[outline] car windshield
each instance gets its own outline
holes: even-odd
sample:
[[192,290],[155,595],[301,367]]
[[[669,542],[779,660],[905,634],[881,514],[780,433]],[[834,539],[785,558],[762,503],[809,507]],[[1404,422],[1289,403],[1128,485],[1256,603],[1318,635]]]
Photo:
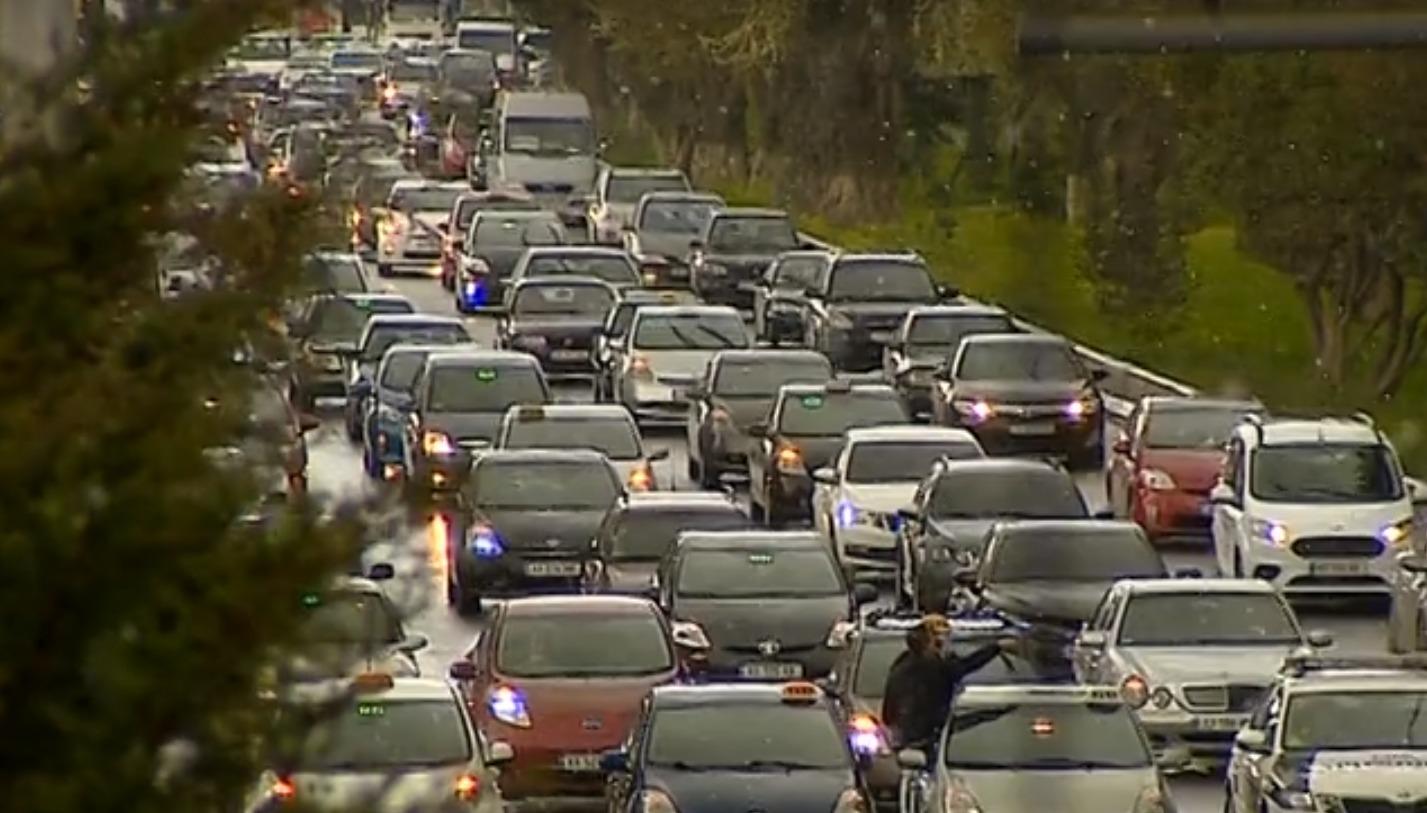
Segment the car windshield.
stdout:
[[1151,768],[1151,754],[1130,709],[1121,702],[1051,703],[1022,702],[1017,704],[961,706],[951,717],[943,756],[947,767],[966,769],[1019,770],[1062,770]]
[[606,559],[613,562],[658,562],[672,547],[682,531],[711,531],[740,530],[750,527],[749,519],[740,511],[730,506],[705,508],[683,508],[676,510],[644,511],[634,510],[623,512],[613,519],[605,554]]
[[446,413],[503,412],[512,405],[545,402],[549,398],[538,368],[531,364],[508,364],[498,366],[484,365],[472,366],[458,365],[438,367],[430,373],[428,391],[428,407],[431,412]]
[[1301,640],[1290,611],[1283,601],[1274,595],[1258,593],[1206,593],[1152,594],[1133,595],[1127,603],[1119,634],[1119,644],[1127,646],[1180,646],[1298,644]]
[[302,620],[300,638],[305,643],[349,645],[395,643],[402,640],[401,629],[395,616],[379,595],[349,590],[320,594],[314,594],[304,597],[304,606],[308,611]]
[[392,191],[389,207],[396,210],[403,211],[438,212],[444,213],[449,211],[458,197],[462,194],[463,190],[456,188],[400,189]]
[[469,488],[469,493],[474,494],[478,505],[489,510],[604,510],[613,504],[620,490],[613,473],[605,463],[585,460],[507,462],[478,466]]
[[648,735],[646,760],[652,765],[679,770],[717,769],[783,773],[795,769],[838,769],[849,773],[853,764],[842,734],[824,704],[802,705],[763,703],[743,705],[716,703],[659,709],[654,715]]
[[845,478],[849,483],[889,483],[922,481],[930,472],[934,463],[943,458],[956,460],[980,458],[984,456],[980,447],[973,443],[960,441],[863,441],[852,446]]
[[358,339],[369,318],[374,314],[398,314],[414,312],[410,301],[396,299],[355,301],[345,298],[329,298],[319,302],[312,313],[310,338],[316,343],[353,343]]
[[457,324],[446,324],[406,325],[379,325],[367,331],[367,339],[360,354],[360,360],[366,363],[376,364],[389,347],[399,342],[415,344],[451,344],[466,343],[472,340],[465,328]]
[[476,223],[473,244],[480,247],[515,247],[549,245],[559,245],[566,242],[563,227],[554,217],[483,217]]
[[629,259],[622,255],[599,256],[557,255],[544,255],[530,258],[525,270],[525,277],[557,276],[584,276],[593,277],[615,285],[638,285],[640,280],[637,270]]
[[518,419],[512,422],[504,437],[503,447],[511,449],[558,449],[581,448],[602,452],[609,460],[626,461],[642,458],[642,448],[639,433],[632,421],[621,417],[546,417],[539,419]]
[[559,316],[582,317],[601,320],[615,301],[614,293],[607,288],[590,285],[560,286],[548,285],[520,286],[509,309],[513,318],[536,316]]
[[381,388],[410,393],[429,353],[421,350],[420,352],[404,352],[386,355],[379,381]]
[[1159,555],[1138,530],[1073,529],[1063,525],[1052,529],[1029,529],[1007,533],[995,546],[986,580],[997,583],[1037,581],[1078,582],[1108,582],[1123,578],[1154,578],[1167,575]]
[[496,654],[496,666],[501,674],[519,678],[568,677],[582,678],[647,675],[670,671],[675,664],[666,629],[652,612],[603,615],[580,612],[575,615],[517,615],[510,617],[501,625]]
[[692,237],[702,233],[713,214],[723,204],[713,201],[653,201],[644,206],[642,218],[637,227],[642,231],[686,235]]
[[744,349],[750,345],[743,320],[736,313],[693,313],[642,315],[635,330],[633,347],[643,350],[701,350]]
[[606,194],[609,202],[625,204],[636,204],[645,193],[664,191],[688,191],[689,187],[687,180],[681,175],[670,174],[648,175],[624,175],[615,173],[608,178]]
[[304,261],[304,280],[309,290],[320,290],[338,293],[362,293],[367,291],[366,278],[359,260],[354,257],[311,257]]
[[506,152],[539,155],[592,155],[596,147],[593,126],[588,118],[507,118],[504,130]]
[[1088,516],[1087,508],[1071,476],[1063,472],[1051,471],[1014,470],[1005,472],[979,471],[945,475],[939,478],[929,500],[928,512],[934,519],[1053,518],[1083,518]]
[[1296,693],[1290,696],[1285,709],[1282,738],[1283,749],[1293,751],[1382,750],[1427,750],[1427,692],[1406,690],[1359,690],[1350,691],[1319,691]]
[[1007,316],[946,316],[929,315],[916,317],[910,325],[907,337],[908,343],[920,347],[954,350],[965,336],[1016,332],[1014,325]]
[[875,260],[845,260],[834,266],[828,285],[828,301],[847,302],[868,301],[931,302],[937,300],[937,292],[925,264],[913,261]]
[[784,398],[777,427],[779,434],[797,437],[840,436],[850,429],[880,425],[908,423],[908,418],[895,392],[855,392],[841,393],[821,393],[793,394]]
[[822,356],[810,356],[805,359],[762,359],[755,357],[733,361],[726,359],[719,363],[712,391],[721,397],[738,398],[742,397],[767,398],[773,396],[782,385],[799,383],[820,384],[832,379],[831,365]]
[[380,695],[360,698],[334,715],[325,709],[305,738],[297,766],[302,772],[353,772],[394,770],[404,768],[430,768],[468,763],[473,757],[468,726],[454,697],[438,700],[404,700],[384,699]]
[[436,74],[435,66],[427,62],[402,61],[397,63],[390,68],[388,76],[391,80],[399,82],[429,82],[434,81]]
[[1261,411],[1245,407],[1197,407],[1151,410],[1148,414],[1144,431],[1144,443],[1148,448],[1159,449],[1212,450],[1223,448],[1228,441],[1232,430],[1247,414],[1262,414]]
[[785,218],[767,217],[721,217],[713,221],[707,242],[709,250],[724,254],[774,254],[798,248],[798,241],[791,222]]
[[448,54],[441,59],[439,71],[442,77],[446,82],[459,88],[492,88],[495,72],[494,56],[485,52],[480,53]]
[[375,71],[381,69],[383,62],[383,57],[379,52],[356,51],[339,51],[332,54],[329,65],[335,69],[369,69]]
[[513,54],[516,44],[513,30],[493,29],[462,29],[458,34],[457,47],[464,49],[479,50],[494,54]]
[[1308,443],[1263,446],[1254,451],[1252,459],[1251,491],[1257,499],[1272,502],[1301,503],[1363,503],[1396,501],[1403,497],[1403,481],[1396,463],[1387,447],[1375,444],[1340,444]]
[[837,568],[830,554],[825,551],[765,549],[701,550],[692,551],[683,559],[676,588],[681,596],[693,598],[768,598],[802,596],[831,596],[845,593]]
[[964,345],[956,375],[957,379],[975,381],[1024,381],[1073,382],[1085,379],[1086,375],[1067,346],[1058,342],[977,342]]

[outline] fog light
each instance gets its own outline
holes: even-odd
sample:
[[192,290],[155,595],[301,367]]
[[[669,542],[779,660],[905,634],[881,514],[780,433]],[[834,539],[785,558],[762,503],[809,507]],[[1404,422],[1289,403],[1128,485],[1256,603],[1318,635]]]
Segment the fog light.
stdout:
[[402,475],[402,468],[397,464],[386,464],[383,468],[383,476],[386,481],[395,481],[400,479]]

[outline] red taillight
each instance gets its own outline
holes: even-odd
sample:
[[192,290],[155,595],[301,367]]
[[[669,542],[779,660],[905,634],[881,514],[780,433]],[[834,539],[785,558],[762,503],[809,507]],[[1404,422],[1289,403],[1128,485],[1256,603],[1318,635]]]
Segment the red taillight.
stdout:
[[270,790],[271,797],[282,803],[288,802],[295,798],[296,794],[296,789],[290,780],[283,778],[276,778]]
[[457,778],[455,785],[455,794],[457,798],[466,801],[474,800],[478,796],[480,789],[480,783],[477,777],[467,774],[463,774]]

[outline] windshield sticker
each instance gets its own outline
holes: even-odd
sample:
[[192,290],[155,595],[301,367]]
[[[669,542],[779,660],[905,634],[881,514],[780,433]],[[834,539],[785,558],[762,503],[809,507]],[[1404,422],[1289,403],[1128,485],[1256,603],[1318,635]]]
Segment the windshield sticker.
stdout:
[[497,370],[493,368],[480,368],[476,370],[476,377],[478,381],[485,382],[495,381],[498,376]]
[[384,716],[385,710],[384,705],[376,703],[361,703],[356,706],[357,716],[368,718]]
[[820,409],[824,404],[824,398],[820,395],[803,395],[800,400],[803,407],[807,409]]
[[769,553],[751,553],[748,557],[749,562],[756,565],[760,565],[771,564],[773,561],[773,556]]

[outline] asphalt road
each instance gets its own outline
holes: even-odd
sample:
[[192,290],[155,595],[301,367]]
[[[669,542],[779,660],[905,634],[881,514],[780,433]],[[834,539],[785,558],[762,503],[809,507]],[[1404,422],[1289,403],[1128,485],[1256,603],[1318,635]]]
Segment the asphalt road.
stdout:
[[[444,602],[444,530],[393,508],[377,542],[368,553],[369,560],[393,562],[401,576],[389,591],[410,613],[408,626],[429,636],[432,644],[420,655],[424,674],[443,675],[451,660],[465,650],[481,627],[480,620],[458,617]],[[338,499],[374,496],[378,488],[361,471],[358,448],[348,442],[337,418],[328,415],[322,428],[309,436],[312,485],[315,491]],[[1334,634],[1337,648],[1355,652],[1384,650],[1385,633],[1381,607],[1301,607],[1300,612],[1306,627],[1326,629]],[[1223,810],[1222,776],[1186,776],[1173,779],[1173,790],[1181,813],[1208,813]],[[415,302],[419,310],[454,315],[450,297],[434,279],[405,278],[391,281],[392,287]],[[678,490],[695,488],[686,478],[686,447],[681,432],[663,431],[646,437],[653,447],[670,449],[670,465]],[[1214,575],[1213,558],[1201,550],[1166,551],[1171,568],[1197,567],[1206,575]],[[1103,477],[1088,472],[1076,478],[1088,501],[1096,508],[1104,506]],[[493,335],[493,322],[486,317],[468,320],[478,341],[489,346]],[[558,387],[557,397],[574,400],[590,398],[587,386]]]

